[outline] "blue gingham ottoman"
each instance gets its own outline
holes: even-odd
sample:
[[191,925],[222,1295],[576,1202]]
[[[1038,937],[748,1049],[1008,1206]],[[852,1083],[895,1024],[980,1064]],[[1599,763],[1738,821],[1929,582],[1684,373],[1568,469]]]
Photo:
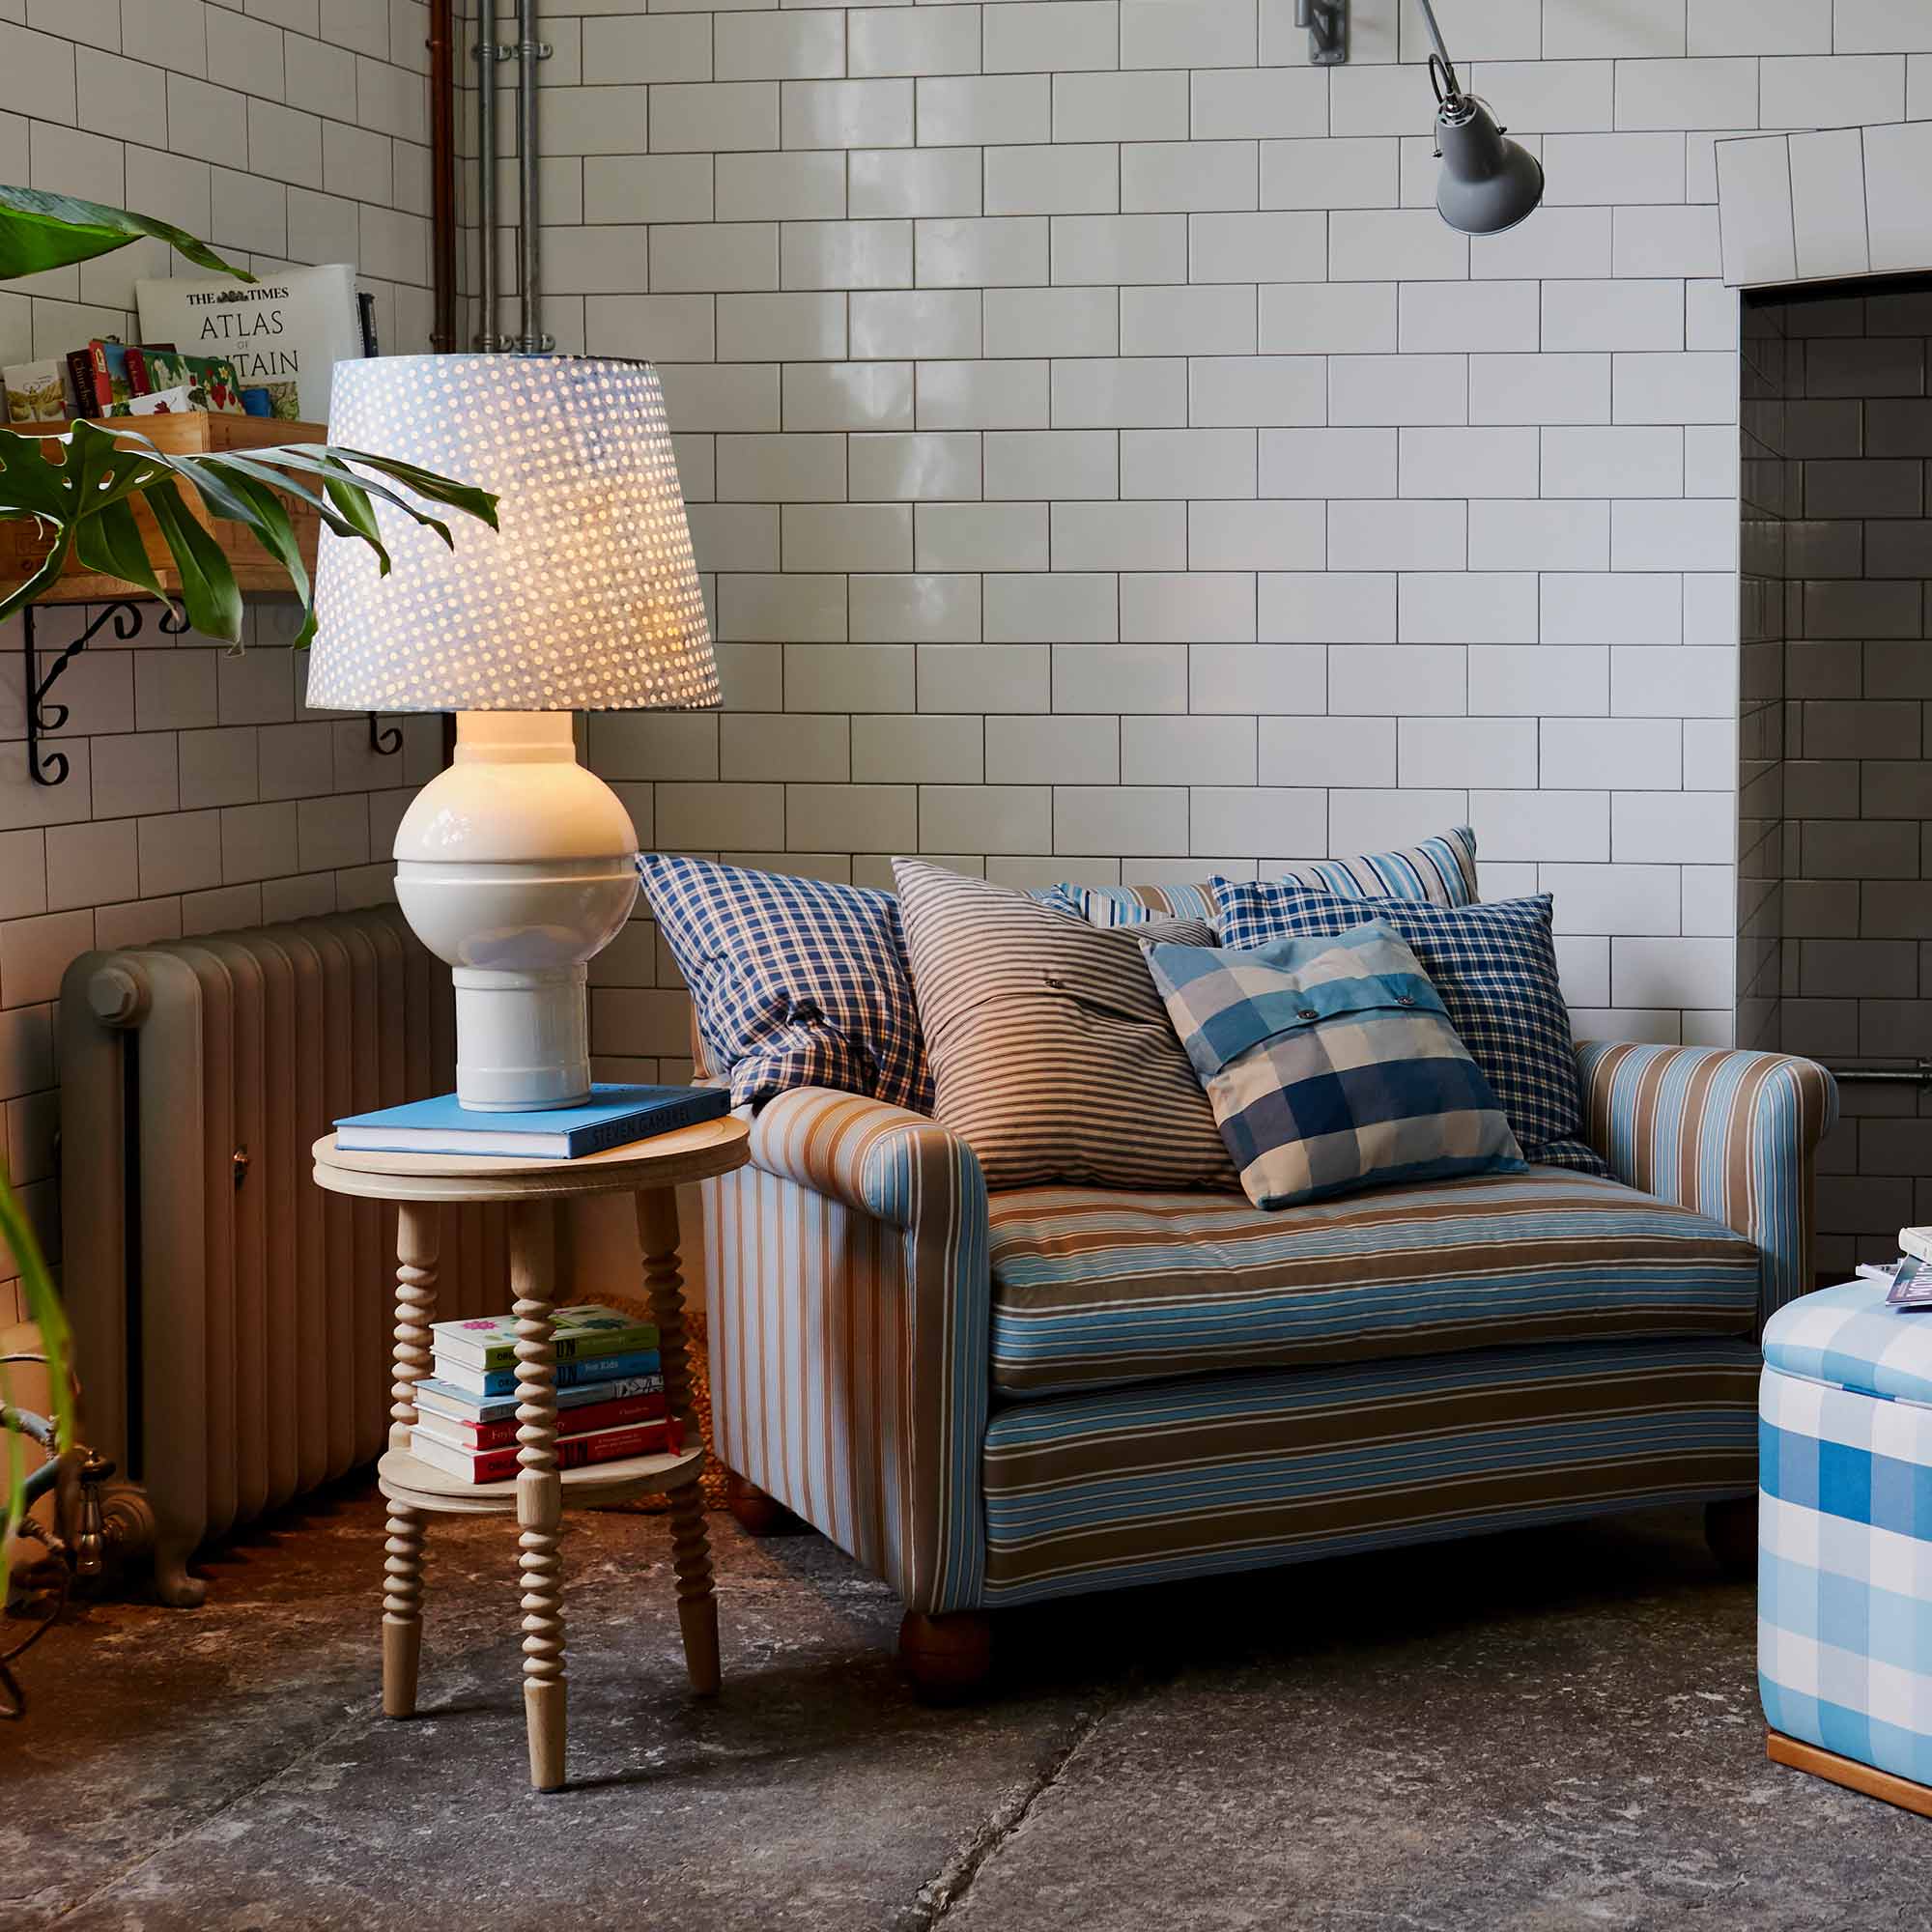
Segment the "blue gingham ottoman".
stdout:
[[[1883,1285],[1863,1280],[1802,1296],[1776,1313],[1766,1327],[1760,1406],[1759,1677],[1773,1755],[1923,1811],[1932,1807],[1932,1311],[1904,1314],[1886,1306]],[[1847,1763],[1833,1765],[1780,1747],[1787,1739]],[[1890,1776],[1853,1776],[1862,1766]]]

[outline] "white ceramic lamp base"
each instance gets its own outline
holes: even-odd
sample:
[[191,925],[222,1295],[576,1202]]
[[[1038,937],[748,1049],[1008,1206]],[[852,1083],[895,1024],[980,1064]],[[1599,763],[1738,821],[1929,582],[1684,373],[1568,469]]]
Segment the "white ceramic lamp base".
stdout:
[[457,1000],[459,1101],[478,1111],[524,1111],[567,1105],[584,1098],[591,1088],[585,1006],[587,963],[623,928],[637,898],[636,833],[621,802],[605,782],[577,763],[570,713],[462,712],[454,764],[422,788],[400,823],[395,843],[398,898],[411,924],[429,949],[452,967]]

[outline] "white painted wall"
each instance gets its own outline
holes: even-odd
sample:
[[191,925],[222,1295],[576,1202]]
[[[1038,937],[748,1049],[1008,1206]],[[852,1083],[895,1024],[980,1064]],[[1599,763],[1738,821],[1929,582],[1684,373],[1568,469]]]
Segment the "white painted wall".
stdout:
[[[1443,0],[1441,21],[1474,86],[1546,159],[1549,203],[1517,233],[1468,242],[1436,221],[1420,23],[1393,0],[1357,0],[1350,65],[1312,71],[1288,0],[1100,0],[780,8],[555,0],[544,114],[548,322],[565,348],[654,357],[665,374],[728,688],[723,718],[597,720],[590,747],[658,843],[880,882],[892,852],[919,850],[1007,880],[1190,878],[1413,838],[1464,815],[1479,829],[1487,893],[1553,889],[1568,989],[1584,1031],[1721,1041],[1733,1029],[1737,742],[1737,303],[1720,282],[1714,140],[1741,130],[1932,116],[1932,10],[1906,0]],[[602,964],[593,1038],[611,1068],[677,1064],[683,1008],[643,932]]]
[[[403,804],[440,757],[437,720],[411,720],[402,756],[372,757],[364,721],[302,708],[303,665],[285,648],[287,604],[270,601],[250,614],[255,643],[239,657],[190,635],[174,643],[150,627],[134,646],[100,638],[65,673],[56,696],[73,714],[57,742],[74,763],[69,781],[54,790],[32,786],[25,776],[19,624],[0,625],[0,1101],[8,1164],[47,1237],[54,1234],[53,1141],[58,1118],[52,1004],[63,968],[79,951],[333,910],[389,895],[388,843]],[[177,222],[259,271],[286,262],[355,261],[376,299],[384,347],[426,349],[429,326],[426,7],[410,0],[0,0],[0,179],[129,207]],[[137,340],[131,309],[134,277],[170,271],[168,251],[146,242],[89,264],[0,287],[0,363],[58,355],[104,332]],[[38,639],[51,653],[75,633],[79,611],[48,611]],[[11,1260],[0,1246],[0,1325],[14,1314]]]

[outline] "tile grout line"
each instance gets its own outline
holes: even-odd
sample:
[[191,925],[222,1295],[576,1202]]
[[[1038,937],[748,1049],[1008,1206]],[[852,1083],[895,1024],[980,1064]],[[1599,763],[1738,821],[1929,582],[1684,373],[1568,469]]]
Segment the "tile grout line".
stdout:
[[894,1932],[925,1932],[941,1923],[969,1893],[980,1871],[1025,1825],[1040,1799],[1061,1782],[1068,1768],[1112,1714],[1130,1698],[1125,1691],[1104,1702],[1097,1710],[1077,1715],[1063,1739],[1023,1788],[1009,1795],[988,1817],[970,1842],[920,1889],[917,1898],[896,1919]]
[[212,1824],[275,1783],[353,1731],[369,1723],[367,1709],[355,1709],[346,1714],[342,1720],[259,1778],[238,1790],[198,1818],[59,1911],[49,1922],[56,1925],[105,1897],[167,1853],[205,1831]]

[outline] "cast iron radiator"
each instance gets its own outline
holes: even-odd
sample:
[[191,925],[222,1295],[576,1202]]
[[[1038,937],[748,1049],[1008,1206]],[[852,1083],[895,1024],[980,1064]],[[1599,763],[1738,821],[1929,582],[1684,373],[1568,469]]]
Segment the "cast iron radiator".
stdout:
[[[60,1015],[63,1288],[74,1333],[86,1437],[146,1490],[156,1519],[157,1583],[166,1602],[198,1604],[205,1586],[185,1570],[193,1549],[378,1457],[387,1442],[394,1267],[394,1206],[321,1192],[311,1181],[311,1145],[338,1116],[448,1091],[454,1086],[454,1009],[449,979],[390,906],[76,958],[63,978]],[[438,1315],[445,1319],[508,1306],[502,1208],[445,1214]]]

